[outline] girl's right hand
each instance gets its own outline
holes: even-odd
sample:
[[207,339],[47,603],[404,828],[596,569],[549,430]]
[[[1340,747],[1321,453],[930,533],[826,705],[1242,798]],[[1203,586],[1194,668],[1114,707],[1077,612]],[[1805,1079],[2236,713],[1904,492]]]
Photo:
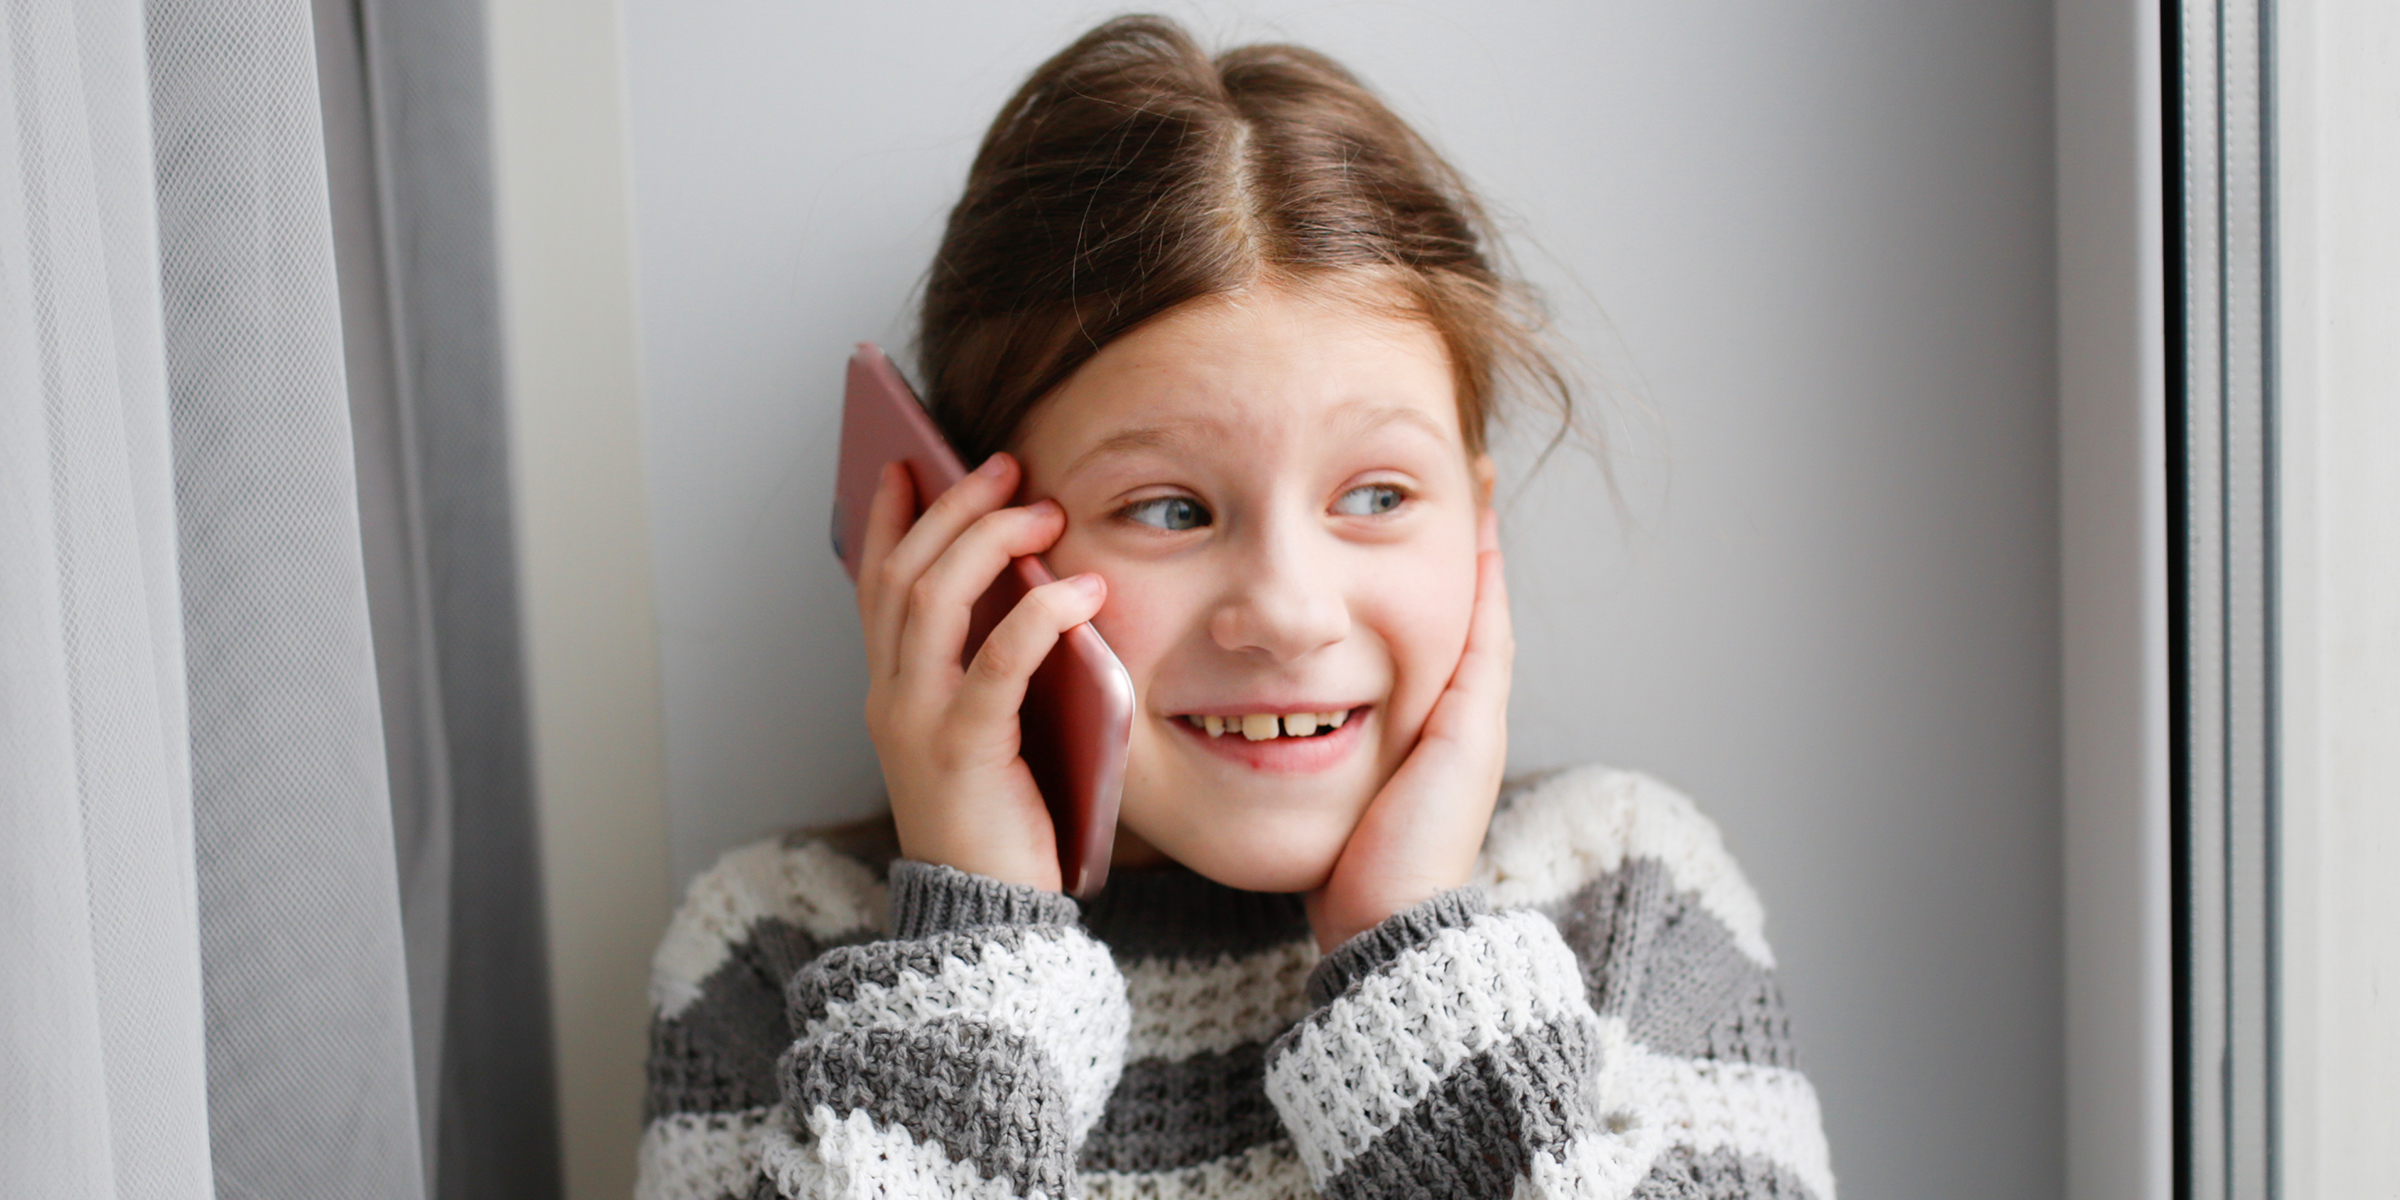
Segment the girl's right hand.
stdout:
[[1096,574],[1077,575],[1034,589],[995,627],[966,668],[960,661],[974,604],[1015,557],[1045,551],[1064,532],[1065,515],[1054,501],[1008,508],[1021,476],[1013,456],[1000,452],[936,500],[912,526],[913,486],[904,465],[885,465],[868,518],[857,592],[870,679],[865,715],[885,779],[904,857],[1055,892],[1061,885],[1053,826],[1032,775],[1021,757],[1019,712],[1030,677],[1063,632],[1094,617],[1105,599],[1105,585]]

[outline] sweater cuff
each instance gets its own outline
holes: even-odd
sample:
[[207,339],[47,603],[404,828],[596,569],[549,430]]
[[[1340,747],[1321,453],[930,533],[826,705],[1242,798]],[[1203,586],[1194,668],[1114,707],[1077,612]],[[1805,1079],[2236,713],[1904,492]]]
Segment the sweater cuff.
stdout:
[[905,860],[894,863],[889,879],[892,937],[910,940],[970,928],[1016,925],[1079,925],[1079,910],[1068,896],[1026,885],[1010,884],[942,865]]
[[1350,938],[1321,960],[1311,972],[1306,987],[1311,1007],[1323,1007],[1355,984],[1411,948],[1425,944],[1446,929],[1462,927],[1491,910],[1482,888],[1471,885],[1446,891],[1396,913],[1374,927]]

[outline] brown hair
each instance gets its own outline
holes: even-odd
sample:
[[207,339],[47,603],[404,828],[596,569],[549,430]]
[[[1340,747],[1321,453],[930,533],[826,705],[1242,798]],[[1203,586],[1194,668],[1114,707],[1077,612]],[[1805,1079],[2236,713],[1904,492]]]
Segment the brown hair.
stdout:
[[1289,45],[1251,45],[1210,57],[1172,20],[1128,15],[1099,25],[1038,68],[1003,108],[984,138],[925,285],[919,345],[931,414],[971,463],[1004,446],[1030,410],[1106,344],[1182,303],[1255,285],[1385,284],[1442,335],[1454,366],[1461,422],[1470,453],[1482,451],[1499,381],[1514,376],[1547,394],[1570,417],[1572,391],[1540,343],[1537,306],[1488,261],[1489,222],[1455,170],[1360,81],[1322,54]]

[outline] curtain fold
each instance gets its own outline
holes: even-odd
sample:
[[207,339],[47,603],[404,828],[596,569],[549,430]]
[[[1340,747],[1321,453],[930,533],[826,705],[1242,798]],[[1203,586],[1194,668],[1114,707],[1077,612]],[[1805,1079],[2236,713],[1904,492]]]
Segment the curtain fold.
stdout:
[[422,1195],[405,973],[376,677],[363,574],[310,13],[303,0],[152,0],[148,24],[161,261],[192,736],[192,768],[214,1168],[220,1195],[404,1197]]
[[358,8],[352,0],[313,0],[330,208],[340,295],[364,563],[381,703],[409,984],[422,1150],[428,1181],[436,1177],[449,944],[453,806],[426,557],[426,541],[410,415],[403,403],[390,300],[394,282],[385,268],[385,234]]
[[429,1185],[444,1200],[541,1200],[562,1191],[547,970],[519,627],[493,205],[483,6],[480,0],[314,0],[342,296],[371,611],[382,684]]
[[447,956],[438,1090],[438,1169],[430,1181],[441,1200],[543,1200],[562,1192],[548,977],[518,610],[500,319],[483,0],[359,0],[394,352],[395,381],[420,528],[451,838],[442,942]]
[[0,963],[0,1013],[11,1043],[0,1072],[0,1196],[177,1196],[206,1194],[210,1168],[183,653],[141,7],[10,0],[0,18],[0,316],[0,706]]

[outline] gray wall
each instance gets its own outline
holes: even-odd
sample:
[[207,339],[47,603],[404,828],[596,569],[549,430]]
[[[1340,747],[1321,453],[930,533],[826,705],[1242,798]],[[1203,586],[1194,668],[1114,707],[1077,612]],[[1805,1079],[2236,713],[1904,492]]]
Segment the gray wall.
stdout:
[[[2054,318],[2049,5],[2021,0],[1768,0],[1670,5],[1544,2],[1456,6],[1374,3],[1168,5],[1219,42],[1288,37],[1331,51],[1363,74],[1448,150],[1500,211],[1603,393],[1593,408],[1616,438],[1625,505],[1616,507],[1590,459],[1562,453],[1523,485],[1507,516],[1521,646],[1512,742],[1518,767],[1596,760],[1646,768],[1689,791],[1716,817],[1762,894],[1846,1198],[2054,1196],[2062,1185]],[[840,364],[853,340],[905,341],[904,310],[984,122],[1025,70],[1108,10],[1074,3],[826,5],[625,0],[645,408],[665,672],[672,856],[680,878],[760,830],[867,812],[879,787],[857,708],[863,687],[852,602],[824,542]]]

